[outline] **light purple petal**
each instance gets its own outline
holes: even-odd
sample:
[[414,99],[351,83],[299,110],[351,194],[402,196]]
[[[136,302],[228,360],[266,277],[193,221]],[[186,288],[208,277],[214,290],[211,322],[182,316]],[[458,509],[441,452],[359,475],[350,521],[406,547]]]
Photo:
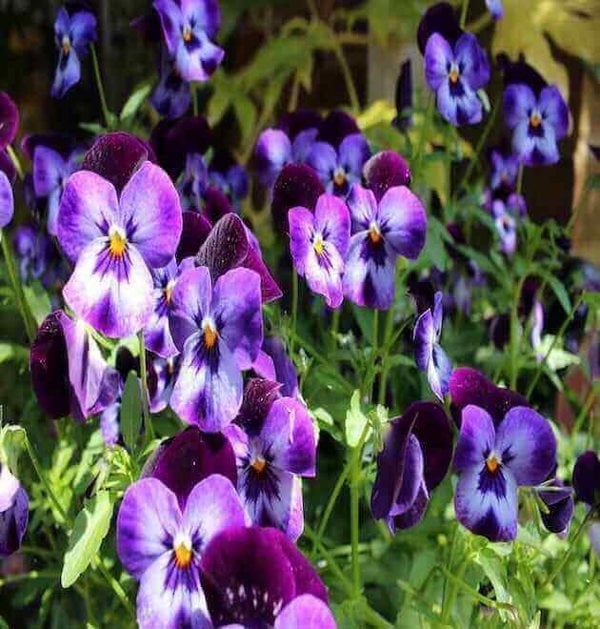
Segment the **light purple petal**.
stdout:
[[377,212],[378,222],[385,239],[392,247],[396,253],[410,259],[417,259],[425,243],[427,222],[424,206],[418,197],[405,186],[397,186],[389,189],[381,199]]
[[154,0],[153,5],[160,17],[163,33],[170,53],[174,55],[178,47],[182,35],[183,21],[183,15],[181,10],[177,3],[173,0]]
[[272,186],[277,176],[285,164],[289,163],[292,159],[292,145],[286,133],[278,129],[267,129],[260,134],[255,151],[255,157],[257,161],[257,165],[263,184],[268,186]]
[[449,391],[449,382],[452,371],[452,362],[440,345],[436,343],[433,347],[432,357],[427,370],[428,381],[434,393],[442,403],[445,396]]
[[441,84],[436,94],[437,98],[437,106],[439,111],[443,117],[454,125],[475,124],[481,121],[483,116],[483,106],[476,93],[463,79],[459,79],[461,89],[456,93],[454,93],[449,80]]
[[337,625],[331,611],[325,602],[310,594],[303,594],[290,602],[275,619],[274,629],[336,629]]
[[351,214],[352,230],[353,234],[364,229],[368,229],[370,224],[375,218],[377,214],[377,202],[375,196],[371,190],[365,188],[358,184],[352,186],[347,202]]
[[209,37],[214,37],[217,33],[220,27],[220,14],[218,0],[182,0],[180,2],[183,15],[189,20],[193,19],[197,27],[206,32]]
[[505,89],[503,100],[503,105],[504,119],[507,126],[512,129],[525,119],[528,123],[531,110],[536,106],[536,100],[533,92],[530,87],[524,84],[511,84]]
[[330,182],[331,177],[338,164],[338,156],[336,150],[329,144],[325,142],[316,142],[312,147],[307,157],[307,163],[316,170],[322,182],[326,185]]
[[455,57],[457,65],[461,68],[461,75],[468,83],[471,88],[475,91],[483,87],[489,82],[490,76],[490,69],[486,54],[479,45],[475,36],[471,33],[463,33],[456,42],[455,47]]
[[14,214],[14,200],[12,187],[6,174],[0,170],[0,230],[11,222]]
[[78,54],[75,48],[71,47],[65,63],[63,59],[64,53],[60,51],[58,64],[56,68],[54,81],[51,90],[51,95],[55,98],[62,98],[69,89],[80,81],[81,75],[81,66]]
[[84,54],[89,43],[96,40],[97,36],[96,30],[97,22],[96,17],[90,11],[82,10],[72,14],[70,18],[70,32],[73,46],[75,47],[80,55]]
[[355,133],[345,137],[338,150],[339,154],[339,163],[347,173],[352,173],[356,178],[360,179],[363,166],[371,154],[370,148],[366,139],[362,133]]
[[297,134],[292,143],[292,161],[299,163],[305,162],[318,134],[318,129],[314,128],[307,128]]
[[350,216],[348,208],[345,202],[337,196],[329,194],[324,194],[319,197],[315,209],[315,217],[314,221],[316,230],[320,232],[324,235],[325,240],[332,243],[343,258],[348,251],[350,239]]
[[402,454],[405,458],[403,472],[400,481],[400,486],[395,489],[393,500],[386,518],[391,529],[393,532],[393,518],[404,513],[410,509],[415,500],[423,482],[424,461],[422,450],[417,438],[411,434],[407,438],[406,448]]
[[33,181],[35,194],[39,197],[47,197],[54,191],[61,186],[61,181],[66,169],[65,159],[56,151],[48,147],[41,145],[37,145],[34,150],[33,161]]
[[432,90],[437,91],[444,82],[448,80],[448,66],[453,60],[454,56],[451,48],[448,42],[438,33],[434,33],[428,38],[425,50],[424,57],[425,75],[427,82]]
[[459,437],[454,456],[454,468],[460,472],[472,469],[478,469],[484,465],[486,455],[494,450],[496,434],[492,418],[486,411],[479,407],[472,405],[468,405],[463,410]]
[[343,259],[335,247],[330,242],[324,242],[322,254],[318,255],[312,246],[308,251],[304,269],[304,274],[309,288],[315,293],[324,296],[327,306],[334,309],[339,307],[343,300],[342,274],[344,270],[344,263]]
[[224,50],[211,42],[203,31],[197,34],[197,41],[195,46],[189,51],[183,40],[180,40],[175,56],[176,65],[182,78],[186,81],[190,82],[195,81],[207,81],[220,64],[224,56]]
[[308,256],[312,248],[312,240],[315,230],[313,213],[305,208],[300,207],[296,207],[288,210],[288,216],[290,240],[290,251],[296,271],[300,276],[304,276]]
[[552,125],[556,139],[558,140],[562,138],[567,134],[569,122],[569,113],[568,108],[560,92],[556,86],[548,86],[541,91],[538,102],[539,109],[545,122]]
[[433,316],[430,309],[428,309],[420,315],[415,324],[413,334],[413,338],[415,345],[415,361],[419,370],[423,372],[427,372],[433,355],[433,347],[436,340],[436,334]]
[[17,493],[20,487],[20,484],[18,480],[10,471],[8,467],[4,462],[0,466],[0,514],[12,507],[15,501]]

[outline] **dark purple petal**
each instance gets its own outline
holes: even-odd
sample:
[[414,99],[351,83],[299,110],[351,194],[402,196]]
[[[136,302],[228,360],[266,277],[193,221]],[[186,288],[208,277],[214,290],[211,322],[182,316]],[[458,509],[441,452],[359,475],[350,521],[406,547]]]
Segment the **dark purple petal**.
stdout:
[[[413,112],[413,88],[412,65],[411,59],[409,58],[402,62],[399,75],[396,83],[395,102],[397,115],[392,122],[392,125],[402,132],[406,132],[414,125]],[[396,183],[393,185],[408,185],[408,182]]]
[[332,613],[326,604],[321,600],[310,594],[304,594],[294,599],[286,606],[275,620],[274,629],[289,629],[293,627],[301,627],[304,629],[335,629],[337,626]]
[[2,91],[0,94],[0,150],[5,149],[8,145],[12,143],[16,136],[19,124],[19,112],[17,106],[8,94]]
[[535,95],[539,95],[547,84],[543,77],[531,66],[521,59],[515,62],[511,62],[506,55],[502,54],[498,56],[498,64],[503,71],[504,75],[504,83],[505,89],[512,84],[524,84],[530,88]]
[[411,175],[409,166],[406,160],[393,150],[383,150],[372,157],[364,164],[364,171],[367,187],[373,191],[378,202],[390,188],[398,186],[409,186],[411,181]]
[[211,231],[212,227],[209,221],[203,216],[197,212],[193,211],[184,211],[182,214],[182,233],[176,253],[176,258],[179,263],[185,258],[190,257],[195,257],[198,253],[200,248],[207,239]]
[[555,478],[550,485],[551,491],[538,490],[538,494],[548,509],[548,514],[540,510],[541,517],[545,528],[549,531],[563,537],[567,535],[574,512],[573,489],[569,487],[565,487],[563,483]]
[[255,272],[260,276],[261,282],[261,298],[263,303],[269,303],[278,299],[282,296],[282,292],[263,260],[259,249],[255,248],[251,241],[248,254],[244,262],[244,267]]
[[416,497],[408,509],[399,514],[390,516],[388,525],[392,531],[403,530],[413,527],[421,521],[424,515],[429,502],[429,495],[423,482],[420,483]]
[[243,401],[236,422],[243,427],[246,432],[251,435],[258,434],[262,429],[263,424],[275,400],[279,399],[281,386],[279,383],[263,378],[251,378],[245,388]]
[[591,506],[597,505],[600,500],[600,461],[596,453],[592,451],[586,451],[577,458],[573,471],[572,483],[576,494],[576,498]]
[[295,140],[298,135],[304,131],[311,129],[316,129],[322,124],[322,117],[318,112],[312,109],[301,108],[291,112],[287,112],[282,115],[279,126],[288,136],[291,140]]
[[[20,546],[28,525],[29,499],[25,490],[20,485],[12,497],[11,504],[4,509],[0,509],[0,557],[6,557],[18,550]],[[3,465],[0,474],[0,485],[4,484],[6,481],[3,477],[8,470],[7,466]]]
[[[11,184],[15,182],[17,175],[16,169],[12,160],[8,155],[6,151],[0,149],[0,172],[4,173],[8,179],[11,183]],[[28,174],[24,177],[27,179]]]
[[326,117],[321,124],[319,128],[318,140],[330,144],[337,149],[345,138],[350,135],[360,131],[354,118],[348,114],[340,110],[332,110]]
[[438,33],[445,39],[453,45],[463,32],[459,25],[458,19],[453,7],[449,3],[443,2],[439,2],[429,8],[425,13],[419,24],[417,35],[418,46],[421,54],[425,54],[426,45],[432,34]]

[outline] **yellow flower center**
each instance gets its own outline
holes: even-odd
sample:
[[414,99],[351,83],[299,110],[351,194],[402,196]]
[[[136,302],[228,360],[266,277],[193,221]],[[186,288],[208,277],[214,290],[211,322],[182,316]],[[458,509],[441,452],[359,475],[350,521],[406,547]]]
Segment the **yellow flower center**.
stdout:
[[109,251],[111,255],[116,258],[120,258],[124,255],[127,248],[127,239],[125,235],[121,229],[117,227],[112,227],[109,233]]
[[535,128],[539,127],[542,121],[541,117],[538,113],[534,112],[530,117],[530,125],[534,128]]
[[486,460],[486,466],[488,471],[492,474],[496,473],[500,466],[501,462],[497,456],[493,453],[491,453]]
[[376,245],[380,243],[383,238],[379,229],[376,224],[372,224],[369,229],[368,234],[372,244]]
[[192,550],[185,542],[181,542],[175,546],[175,564],[177,568],[183,570],[187,569],[190,565],[192,560],[193,555]]
[[65,35],[62,40],[61,45],[62,51],[65,56],[69,54],[71,49],[71,43],[69,37]]
[[202,327],[204,338],[204,342],[206,349],[210,349],[214,347],[218,339],[218,333],[214,324],[213,320],[206,320],[202,323]]
[[255,472],[259,473],[259,474],[263,472],[267,464],[265,460],[261,457],[257,457],[252,461],[251,466]]
[[173,291],[175,283],[173,280],[170,280],[164,290],[164,294],[166,303],[168,304],[171,302],[172,296]]
[[322,236],[319,234],[317,234],[313,242],[313,246],[315,253],[319,256],[323,254],[324,250],[324,242]]
[[457,67],[452,67],[449,74],[449,78],[451,83],[456,84],[458,81],[460,77],[460,73]]
[[334,183],[336,186],[341,187],[345,184],[346,180],[346,175],[345,171],[341,168],[337,168],[335,172],[333,177]]
[[191,29],[187,26],[185,26],[183,30],[183,39],[185,43],[187,43],[191,42],[192,38],[192,33]]

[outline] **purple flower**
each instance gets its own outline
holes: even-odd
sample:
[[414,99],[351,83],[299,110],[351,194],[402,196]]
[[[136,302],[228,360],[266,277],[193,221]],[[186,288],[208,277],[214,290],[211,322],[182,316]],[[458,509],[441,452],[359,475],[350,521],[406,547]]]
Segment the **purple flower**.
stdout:
[[224,51],[212,42],[220,27],[220,14],[217,0],[181,0],[179,4],[173,0],[154,0],[153,5],[160,16],[163,32],[168,50],[174,60],[180,76],[186,81],[206,81],[213,73],[220,64],[224,55]]
[[344,201],[330,194],[325,194],[318,198],[314,214],[308,209],[301,207],[292,208],[288,213],[290,236],[290,249],[296,271],[300,276],[305,277],[308,285],[312,291],[325,297],[326,304],[331,308],[338,308],[343,301],[342,278],[344,270],[344,258],[348,250],[350,238],[350,217],[348,209]]
[[97,37],[96,28],[97,22],[95,17],[91,12],[83,10],[70,15],[65,8],[59,8],[54,25],[56,47],[59,53],[59,57],[54,80],[51,91],[52,96],[56,98],[62,98],[67,91],[74,85],[79,82],[81,76],[80,57],[84,56],[90,43],[96,41]]
[[513,130],[512,145],[514,152],[525,165],[553,164],[559,160],[559,154],[557,142],[567,134],[569,122],[569,114],[567,106],[557,87],[553,86],[544,87],[537,96],[529,85],[521,84],[511,84],[505,89],[503,104],[505,122],[508,127]]
[[505,155],[498,149],[493,149],[490,153],[491,175],[490,185],[493,191],[501,188],[505,188],[512,191],[516,185],[519,167],[519,158],[513,154]]
[[57,236],[57,225],[59,205],[64,187],[70,175],[79,169],[82,158],[82,152],[76,149],[64,158],[60,153],[49,147],[40,144],[35,147],[33,157],[33,182],[36,197],[47,197],[48,208],[47,223],[48,232],[53,236]]
[[483,113],[483,106],[476,93],[488,83],[490,76],[490,70],[485,51],[480,47],[475,36],[469,33],[462,34],[453,46],[440,33],[433,33],[427,41],[424,57],[426,79],[429,86],[436,94],[437,107],[441,115],[454,125],[473,124],[481,121]]
[[[213,538],[203,553],[201,582],[212,621],[216,627],[231,626],[257,627],[272,626],[281,629],[300,626],[310,628],[322,627],[328,629],[333,626],[330,622],[323,624],[311,624],[311,617],[317,605],[306,605],[306,594],[327,604],[326,588],[312,566],[292,542],[275,528],[248,527],[229,528]],[[304,612],[300,622],[285,623],[284,610],[301,601]]]
[[434,394],[443,402],[444,397],[449,390],[449,381],[452,370],[452,364],[448,356],[438,343],[441,335],[443,314],[442,307],[443,294],[439,291],[435,293],[433,309],[429,308],[420,315],[416,322],[413,335],[415,346],[415,359],[418,369],[427,374],[428,381]]
[[593,507],[600,503],[600,460],[598,456],[595,452],[588,450],[579,456],[576,461],[573,471],[572,483],[575,490],[576,498],[587,504],[588,506]]
[[517,223],[515,217],[508,209],[505,203],[499,199],[495,199],[492,204],[492,214],[496,228],[497,233],[500,240],[500,248],[507,256],[511,256],[515,253],[517,246]]
[[546,507],[546,511],[541,510],[541,518],[545,528],[549,531],[556,534],[563,539],[567,537],[574,511],[573,491],[571,487],[566,487],[563,482],[557,479],[554,479],[549,483],[543,485],[549,489],[539,488],[536,492]]
[[208,186],[208,169],[203,156],[198,153],[188,153],[186,160],[185,170],[178,183],[178,191],[179,191],[183,210],[193,210],[200,211],[202,207],[202,199],[205,191]]
[[517,486],[535,486],[543,482],[556,466],[556,440],[548,422],[532,409],[525,407],[513,407],[496,427],[490,415],[481,408],[470,405],[463,409],[460,433],[454,456],[454,466],[460,475],[455,494],[454,503],[457,519],[468,529],[493,541],[510,541],[516,539],[518,505]]
[[228,153],[223,151],[216,154],[211,161],[208,176],[210,184],[228,196],[236,212],[241,213],[240,202],[248,195],[249,184],[248,175],[244,167],[236,163],[233,157]]
[[452,455],[452,432],[444,410],[439,405],[429,402],[415,402],[408,407],[403,416],[393,419],[382,450],[377,457],[377,472],[371,498],[371,509],[375,519],[385,519],[391,532],[411,527],[420,521],[424,514],[429,501],[431,491],[443,480],[449,467]]
[[156,478],[143,478],[127,489],[117,517],[117,551],[122,564],[140,584],[137,599],[137,621],[141,628],[189,626],[211,627],[200,578],[203,556],[210,541],[220,532],[231,527],[244,526],[245,520],[243,508],[231,482],[222,476],[212,475],[197,484],[190,494],[183,509],[179,506],[176,495]]
[[485,0],[485,4],[493,19],[496,20],[502,19],[504,16],[504,9],[502,0]]
[[345,137],[337,149],[327,142],[319,141],[313,144],[306,158],[306,162],[316,170],[327,191],[343,196],[347,195],[353,184],[361,181],[363,165],[371,155],[369,145],[362,133],[354,133]]
[[531,344],[536,354],[536,358],[540,363],[543,359],[544,353],[541,348],[542,341],[541,338],[544,326],[544,310],[540,301],[536,299],[533,306],[531,318],[532,318],[531,335]]
[[7,175],[0,169],[0,229],[2,229],[11,222],[14,214],[14,197],[11,183]]
[[241,405],[243,392],[242,371],[251,367],[258,354],[263,338],[259,274],[244,268],[231,269],[212,284],[209,268],[203,266],[183,272],[172,294],[173,308],[170,323],[173,340],[183,357],[171,397],[171,406],[186,422],[197,425],[203,430],[214,432],[223,428],[234,419]]
[[294,398],[298,398],[298,377],[296,369],[293,363],[286,352],[283,342],[278,337],[272,336],[264,338],[263,345],[257,359],[253,364],[253,368],[256,373],[263,378],[279,383],[281,395]]
[[109,337],[123,337],[136,333],[148,323],[154,310],[153,285],[150,269],[167,265],[175,253],[182,227],[181,211],[176,190],[165,172],[147,161],[131,178],[123,189],[119,199],[113,184],[93,172],[83,171],[73,174],[67,182],[60,205],[58,239],[65,254],[76,266],[63,291],[66,302],[79,317]]
[[395,263],[399,254],[411,259],[416,259],[424,246],[426,234],[426,214],[421,201],[405,186],[390,187],[378,203],[372,191],[355,184],[352,189],[347,201],[352,221],[352,233],[343,282],[344,295],[358,305],[372,308],[387,309],[392,305],[395,289],[394,279],[395,271]]
[[6,464],[0,462],[0,557],[7,557],[19,549],[28,524],[29,497],[20,484],[17,478],[11,473]]
[[185,114],[189,108],[191,103],[191,95],[190,86],[188,82],[182,79],[175,64],[166,50],[162,48],[161,53],[160,76],[159,81],[150,98],[150,101],[152,105],[160,115],[168,119],[175,119],[179,118]]
[[363,170],[366,182],[366,187],[372,190],[377,200],[380,201],[383,196],[390,188],[398,186],[409,186],[411,181],[411,175],[409,166],[406,160],[396,152],[391,150],[384,150],[371,157],[365,164]]
[[244,421],[244,430],[238,425],[229,425],[224,431],[235,449],[238,471],[238,491],[253,523],[262,526],[271,526],[281,529],[291,539],[295,540],[302,534],[303,525],[302,491],[299,476],[315,476],[316,447],[314,426],[306,408],[303,404],[292,398],[281,398],[273,401],[266,417],[259,421],[248,421],[242,416],[238,421]]

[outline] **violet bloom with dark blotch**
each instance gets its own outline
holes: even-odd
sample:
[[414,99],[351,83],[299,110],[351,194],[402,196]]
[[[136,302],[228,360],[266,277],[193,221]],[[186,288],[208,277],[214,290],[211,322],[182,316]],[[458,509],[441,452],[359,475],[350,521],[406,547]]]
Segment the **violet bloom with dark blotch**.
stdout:
[[595,452],[588,450],[580,455],[577,459],[573,471],[572,482],[577,499],[585,503],[590,507],[600,504],[600,459]]
[[389,150],[383,150],[371,157],[364,165],[363,172],[366,183],[366,187],[372,190],[377,200],[380,201],[383,196],[390,188],[398,186],[410,186],[411,180],[411,175],[410,168],[407,161],[395,151]]
[[498,149],[494,149],[490,151],[489,157],[491,168],[490,185],[493,191],[501,188],[505,188],[509,190],[513,190],[517,182],[519,167],[519,159],[515,154],[506,155]]
[[65,8],[60,8],[54,24],[55,40],[56,47],[59,53],[59,57],[51,92],[52,96],[56,98],[62,98],[67,91],[80,80],[81,76],[80,58],[86,54],[88,45],[97,39],[96,27],[97,23],[96,17],[89,11],[78,11],[70,15]]
[[159,72],[159,81],[150,97],[150,102],[160,115],[168,119],[175,119],[179,118],[185,114],[189,108],[191,103],[191,91],[189,83],[182,78],[174,62],[171,58],[166,49],[161,48],[161,62]]
[[154,0],[153,5],[160,16],[163,32],[168,50],[174,61],[181,77],[186,81],[207,81],[220,64],[224,55],[224,51],[212,42],[220,27],[220,12],[217,0],[182,0],[178,2],[171,0]]
[[174,437],[164,440],[155,450],[144,466],[140,477],[150,477],[158,479],[176,495],[179,505],[183,509],[191,492],[198,483],[214,474],[218,474],[230,480],[235,487],[237,480],[235,453],[228,439],[222,433],[204,433],[192,425]]
[[[301,622],[285,623],[284,609],[308,595],[326,604],[328,600],[327,591],[319,576],[309,562],[289,539],[277,529],[253,526],[248,528],[232,527],[213,538],[203,553],[201,581],[211,619],[215,626],[274,627],[280,629],[303,626],[310,621],[314,611],[308,611],[305,607]],[[327,629],[335,625],[327,624],[317,626]]]
[[545,506],[545,509],[540,509],[540,513],[543,525],[549,532],[554,533],[563,539],[567,537],[574,511],[573,488],[565,486],[563,482],[555,478],[549,483],[544,484],[548,489],[541,487],[536,490],[539,498]]
[[439,291],[434,294],[434,302],[433,309],[429,308],[420,315],[416,322],[413,334],[413,338],[415,345],[415,359],[418,369],[426,374],[433,393],[442,401],[449,390],[449,381],[452,370],[452,364],[448,356],[439,344],[442,328],[443,311],[442,306],[443,294]]
[[492,541],[513,541],[517,536],[518,497],[516,489],[520,486],[536,486],[543,482],[555,468],[557,443],[549,423],[532,409],[525,407],[513,407],[497,426],[486,411],[476,406],[470,405],[463,409],[459,437],[454,456],[454,467],[459,473],[454,502],[456,517],[467,529]]
[[119,391],[119,376],[116,370],[108,366],[101,353],[95,340],[82,320],[74,320],[60,310],[49,314],[41,325],[32,346],[30,356],[30,367],[33,389],[40,405],[51,418],[56,419],[70,414],[78,421],[82,421],[112,404]]
[[59,213],[58,241],[75,268],[62,293],[74,313],[108,337],[126,337],[139,331],[148,323],[154,310],[153,283],[150,269],[164,267],[174,255],[182,229],[181,211],[177,193],[167,174],[156,165],[146,162],[131,178],[122,191],[119,199],[113,184],[90,171],[79,171],[70,177],[63,193]]
[[413,526],[421,520],[428,504],[431,492],[445,478],[452,456],[452,433],[449,421],[442,407],[432,402],[415,402],[408,407],[403,415],[392,420],[385,440],[384,447],[377,457],[377,472],[371,498],[371,509],[375,519],[384,519],[392,533]]
[[485,4],[493,19],[496,20],[502,19],[504,17],[504,13],[503,0],[485,0]]
[[[238,468],[238,491],[253,523],[262,526],[271,526],[281,529],[290,539],[295,540],[301,535],[304,526],[301,482],[299,476],[315,476],[316,454],[316,443],[314,426],[306,408],[301,402],[291,398],[279,398],[272,403],[265,418],[260,421],[244,421],[244,429],[234,423],[223,430],[231,442],[235,451]],[[240,417],[237,421],[243,421],[247,418]]]
[[512,146],[515,153],[524,164],[529,166],[556,163],[560,159],[557,141],[566,136],[569,124],[569,110],[556,85],[544,87],[538,95],[527,84],[510,84],[504,92],[503,108],[505,123],[513,131]]
[[2,229],[11,222],[14,214],[14,197],[11,183],[7,175],[0,169],[0,229]]
[[12,474],[5,462],[0,462],[0,557],[7,557],[19,549],[28,525],[29,497],[17,478]]
[[260,283],[260,276],[253,271],[241,268],[233,269],[218,278],[213,284],[208,267],[204,266],[185,271],[178,280],[172,295],[173,305],[170,326],[174,343],[183,355],[170,402],[172,408],[185,421],[209,432],[215,432],[226,426],[236,417],[242,401],[243,389],[242,370],[249,369],[257,356],[263,340]]
[[318,141],[313,144],[306,158],[306,163],[315,169],[327,191],[345,197],[351,189],[352,185],[361,181],[363,166],[371,154],[370,148],[366,139],[362,133],[354,133],[344,138],[337,149],[327,142]]
[[343,280],[344,295],[360,306],[387,310],[392,305],[395,291],[395,265],[397,257],[401,255],[410,259],[417,259],[425,243],[427,221],[424,207],[419,198],[406,187],[400,186],[390,188],[378,203],[372,191],[355,184],[352,189],[347,201],[351,213],[352,231],[350,246],[345,263],[345,272]]
[[475,36],[470,33],[463,33],[453,46],[440,33],[434,33],[429,38],[426,45],[424,57],[425,73],[428,85],[436,94],[437,107],[441,115],[454,125],[473,124],[480,122],[483,115],[483,106],[476,92],[488,83],[490,76],[490,69],[486,53],[479,45]]
[[183,509],[178,504],[177,496],[157,478],[144,478],[131,485],[125,493],[117,518],[117,550],[119,558],[125,568],[140,584],[137,597],[137,622],[141,628],[192,626],[210,628],[211,624],[200,579],[201,565],[206,548],[212,538],[224,530],[245,525],[245,514],[234,487],[227,478],[214,474],[198,483],[190,493]]
[[295,269],[300,276],[305,277],[310,290],[323,296],[328,307],[337,309],[343,301],[342,280],[344,269],[344,260],[350,243],[350,215],[345,202],[332,194],[323,194],[318,200],[313,214],[310,210],[300,207],[290,209],[288,213],[290,240],[290,249]]
[[47,230],[53,236],[57,235],[57,225],[59,205],[64,188],[70,175],[80,168],[83,155],[83,151],[79,149],[73,151],[65,157],[52,148],[40,144],[35,147],[33,155],[33,181],[35,196],[47,199]]

